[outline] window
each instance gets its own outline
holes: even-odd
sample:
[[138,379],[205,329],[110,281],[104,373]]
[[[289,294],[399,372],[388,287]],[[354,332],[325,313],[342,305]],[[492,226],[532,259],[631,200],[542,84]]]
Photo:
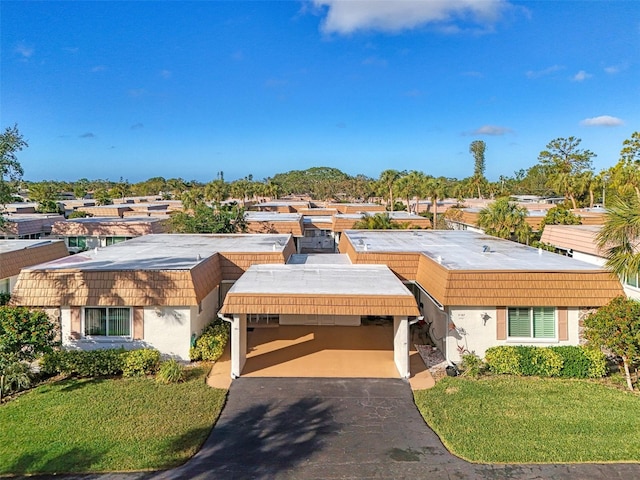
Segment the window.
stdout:
[[556,336],[556,316],[554,307],[535,307],[531,308],[525,307],[510,307],[508,310],[508,336],[519,338],[531,338],[554,339]]
[[84,236],[77,236],[72,237],[68,237],[68,246],[71,248],[75,248],[86,249],[86,237]]
[[0,282],[0,293],[10,293],[10,279],[8,278],[4,279],[1,279]]
[[249,323],[258,324],[279,324],[279,314],[247,314],[247,319]]
[[636,287],[636,288],[640,287],[639,280],[639,275],[637,274],[630,274],[632,275],[627,275],[624,279],[624,284],[628,285],[626,286]]
[[85,336],[106,336],[131,337],[131,312],[130,308],[116,307],[88,307],[84,309],[84,332]]
[[130,239],[133,237],[129,237],[118,236],[114,237],[106,237],[106,246],[108,246],[119,243]]

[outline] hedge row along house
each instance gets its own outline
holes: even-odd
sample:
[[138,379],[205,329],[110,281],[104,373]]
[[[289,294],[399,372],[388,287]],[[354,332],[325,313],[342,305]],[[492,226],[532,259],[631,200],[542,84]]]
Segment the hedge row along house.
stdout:
[[[482,356],[488,347],[501,344],[578,345],[583,315],[623,292],[618,280],[600,267],[469,231],[431,231],[421,230],[365,231],[345,230],[340,237],[339,254],[298,254],[291,235],[277,234],[197,235],[148,235],[104,248],[67,257],[22,270],[11,301],[16,304],[45,308],[60,326],[63,344],[68,348],[155,347],[165,355],[187,360],[192,339],[217,315],[231,324],[231,375],[235,377],[242,375],[251,350],[250,341],[255,329],[268,327],[282,337],[282,350],[290,347],[288,327],[306,325],[329,333],[348,347],[353,328],[365,333],[371,318],[387,326],[388,360],[399,378],[410,377],[411,324],[427,323],[432,341],[450,361],[458,361],[463,352],[472,351]],[[288,357],[295,356],[296,348],[289,348]],[[351,367],[345,365],[345,377]]]

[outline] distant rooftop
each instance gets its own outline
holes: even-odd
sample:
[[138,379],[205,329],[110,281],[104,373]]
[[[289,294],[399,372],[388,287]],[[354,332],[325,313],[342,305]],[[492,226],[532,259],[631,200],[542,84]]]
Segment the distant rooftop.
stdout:
[[67,219],[66,222],[70,222],[84,224],[95,224],[99,223],[103,224],[112,223],[120,224],[125,223],[129,223],[129,224],[142,222],[147,223],[152,223],[165,220],[163,217],[155,217],[143,216],[141,217],[126,217],[122,218],[118,217],[90,217]]
[[245,220],[259,222],[264,221],[275,222],[273,221],[282,222],[298,222],[302,218],[302,214],[292,213],[266,212],[249,211],[245,213]]
[[450,270],[461,270],[552,271],[600,270],[594,265],[506,240],[469,231],[435,230],[431,231],[419,230],[386,231],[364,230],[349,230],[343,233],[348,236],[356,252],[420,252]]
[[205,259],[219,252],[283,252],[291,235],[264,234],[215,235],[151,234],[139,237],[107,247],[88,251],[41,265],[38,269],[55,270],[156,270],[186,270],[194,267]]
[[298,265],[303,264],[312,265],[335,264],[339,264],[344,265],[351,264],[351,261],[348,255],[344,254],[292,254],[286,264],[294,264]]
[[13,240],[15,239],[6,240],[0,239],[0,253],[4,253],[16,251],[31,248],[37,247],[50,244],[56,242],[62,242],[62,240],[54,239],[48,239],[44,240],[40,239],[34,240]]

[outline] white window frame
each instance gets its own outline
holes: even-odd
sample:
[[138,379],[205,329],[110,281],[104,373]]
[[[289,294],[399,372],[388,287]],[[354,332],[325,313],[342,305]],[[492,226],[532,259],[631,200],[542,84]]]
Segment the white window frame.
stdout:
[[[133,310],[131,307],[115,306],[108,307],[106,306],[87,306],[82,308],[82,322],[81,329],[82,327],[83,338],[90,339],[97,341],[128,340],[133,340]],[[130,334],[126,336],[102,335],[86,335],[86,309],[105,309],[106,317],[108,323],[109,317],[108,310],[111,308],[128,309],[129,313],[129,330]],[[107,330],[108,332],[108,325]]]
[[[507,342],[516,343],[559,343],[558,330],[558,311],[557,307],[538,307],[514,306],[512,307],[507,307],[506,316],[506,320]],[[554,337],[534,337],[533,312],[535,308],[553,308],[554,312]],[[526,337],[510,336],[509,333],[509,310],[517,308],[522,309],[528,309],[529,315],[530,328],[531,336]]]

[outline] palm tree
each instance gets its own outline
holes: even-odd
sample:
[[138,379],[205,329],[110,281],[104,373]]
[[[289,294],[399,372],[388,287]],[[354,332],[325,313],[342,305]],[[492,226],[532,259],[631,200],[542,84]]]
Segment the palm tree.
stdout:
[[427,177],[421,172],[415,170],[410,172],[406,176],[400,177],[396,183],[396,187],[398,194],[404,197],[407,203],[407,211],[411,212],[411,199],[420,196],[422,187]]
[[606,267],[614,273],[623,278],[637,275],[640,271],[640,200],[634,197],[627,201],[617,198],[612,201],[607,209],[606,220],[597,237],[598,246],[603,250],[606,258]]
[[[204,196],[206,200],[213,201],[218,204],[225,200],[229,197],[229,185],[225,182],[223,178],[219,178],[205,185]],[[222,176],[222,172],[220,172],[220,176]]]
[[520,243],[527,243],[531,234],[531,228],[526,221],[527,211],[524,207],[521,207],[505,198],[500,198],[479,212],[478,222],[478,226],[484,230],[486,234],[506,239],[510,239],[515,236]]
[[391,221],[391,216],[387,213],[377,213],[373,215],[364,214],[361,220],[357,221],[353,226],[353,229],[372,230],[404,229],[409,227],[409,223],[395,223]]
[[448,188],[447,181],[442,177],[437,178],[432,178],[423,183],[423,195],[430,198],[433,208],[432,228],[437,229],[437,213],[438,205],[437,207],[438,200],[446,197]]
[[390,210],[393,211],[394,209],[394,189],[396,185],[397,180],[406,174],[406,172],[402,171],[403,172],[392,169],[388,169],[381,172],[378,182],[379,188],[384,192],[383,194],[388,200],[390,204]]

